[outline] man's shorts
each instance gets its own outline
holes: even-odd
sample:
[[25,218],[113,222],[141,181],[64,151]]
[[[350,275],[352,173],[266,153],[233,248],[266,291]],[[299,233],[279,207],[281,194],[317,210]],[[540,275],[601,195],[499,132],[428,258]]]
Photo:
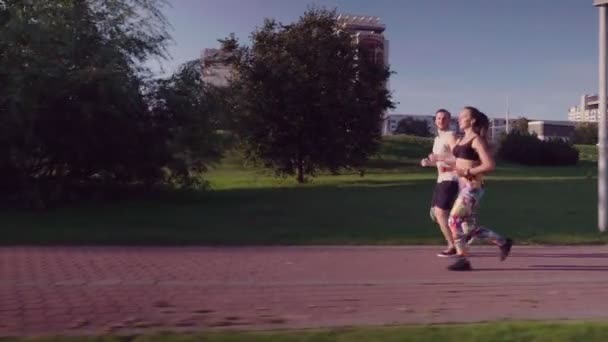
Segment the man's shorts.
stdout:
[[443,210],[450,211],[458,195],[459,191],[459,185],[457,181],[443,181],[436,184],[433,195],[431,204],[431,208],[437,207]]

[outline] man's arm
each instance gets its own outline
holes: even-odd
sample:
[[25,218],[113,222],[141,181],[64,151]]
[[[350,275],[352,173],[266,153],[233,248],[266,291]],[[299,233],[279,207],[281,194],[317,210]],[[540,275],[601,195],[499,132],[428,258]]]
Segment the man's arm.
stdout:
[[[432,150],[428,157],[423,159],[420,161],[420,165],[423,167],[432,167],[436,166],[436,160],[430,157],[434,156],[433,155]],[[433,141],[433,145],[432,149],[434,149],[436,142],[437,144],[437,139],[436,137]]]
[[420,164],[424,167],[431,167],[436,166],[437,162],[429,159],[430,158],[425,158],[421,160]]
[[447,143],[449,147],[449,148],[451,152],[456,145],[457,143],[457,137],[455,132],[450,132],[447,137]]
[[446,163],[450,163],[450,164],[455,162],[455,158],[451,152],[457,143],[457,137],[454,132],[450,132],[450,133],[445,135],[444,146],[448,147],[449,151],[450,152],[439,155],[437,154],[430,154],[428,159],[434,162],[441,161]]

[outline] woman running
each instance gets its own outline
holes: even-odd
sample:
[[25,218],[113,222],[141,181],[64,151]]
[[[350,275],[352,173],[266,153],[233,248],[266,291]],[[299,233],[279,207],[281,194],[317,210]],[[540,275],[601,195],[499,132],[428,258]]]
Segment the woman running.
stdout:
[[[471,264],[467,258],[467,240],[474,238],[480,240],[488,240],[500,247],[500,261],[504,261],[509,254],[512,246],[512,240],[504,237],[485,227],[477,226],[476,217],[476,210],[480,200],[484,193],[485,189],[483,177],[494,170],[495,162],[489,150],[487,140],[487,134],[489,127],[489,121],[487,116],[474,107],[464,107],[459,116],[459,127],[465,134],[452,148],[452,153],[455,158],[454,164],[455,172],[459,178],[459,194],[450,212],[448,223],[453,236],[457,254],[457,260],[447,268],[451,270],[456,271],[472,270]],[[433,158],[440,159],[439,155]]]

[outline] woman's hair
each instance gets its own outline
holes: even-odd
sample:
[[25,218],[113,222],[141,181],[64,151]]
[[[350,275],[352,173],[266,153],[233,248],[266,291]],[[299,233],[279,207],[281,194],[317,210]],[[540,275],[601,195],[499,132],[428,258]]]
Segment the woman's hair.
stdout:
[[467,106],[463,108],[467,110],[471,113],[471,118],[475,120],[472,128],[475,133],[482,138],[487,142],[488,141],[489,121],[488,116],[483,113],[476,108],[471,106]]

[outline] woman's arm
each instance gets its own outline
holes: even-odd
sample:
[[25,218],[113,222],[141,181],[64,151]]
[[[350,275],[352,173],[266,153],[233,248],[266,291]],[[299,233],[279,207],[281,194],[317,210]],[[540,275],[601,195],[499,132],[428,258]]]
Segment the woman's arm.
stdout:
[[479,156],[480,160],[480,165],[469,169],[468,174],[472,176],[489,173],[495,169],[495,161],[491,154],[488,146],[484,140],[480,138],[476,138],[472,143],[472,147],[476,150]]

